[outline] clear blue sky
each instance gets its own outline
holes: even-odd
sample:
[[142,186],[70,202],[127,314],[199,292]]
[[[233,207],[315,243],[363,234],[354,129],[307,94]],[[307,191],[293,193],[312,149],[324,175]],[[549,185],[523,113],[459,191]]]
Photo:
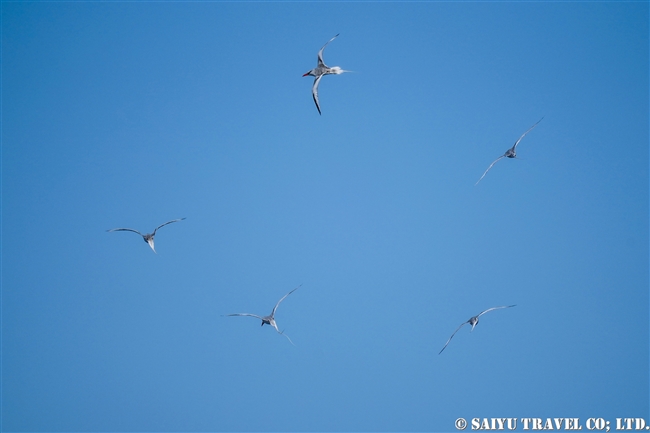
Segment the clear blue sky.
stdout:
[[[436,3],[2,2],[2,431],[452,431],[457,417],[558,417],[649,418],[648,163],[649,159],[648,2]],[[300,76],[315,66],[319,47],[339,32],[324,52],[325,63],[355,72],[321,79],[321,117],[311,98],[312,77]],[[242,312],[268,314],[277,300],[300,283],[302,287],[281,303],[275,319],[296,346],[254,318],[222,316]],[[187,217],[157,233],[156,254],[133,232],[106,233],[107,228],[130,227],[146,233],[167,220]],[[545,119],[520,142],[517,159],[500,160],[478,186],[474,185],[487,166],[543,115]],[[465,325],[440,356],[440,349],[460,323],[489,307],[514,304],[518,307],[486,313],[472,333]]]

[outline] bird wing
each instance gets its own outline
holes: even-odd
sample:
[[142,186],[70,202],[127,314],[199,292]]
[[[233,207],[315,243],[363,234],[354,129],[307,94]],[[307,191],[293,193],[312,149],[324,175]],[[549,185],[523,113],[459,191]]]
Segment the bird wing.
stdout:
[[152,235],[155,235],[157,230],[166,225],[169,224],[176,222],[181,221],[187,218],[180,218],[178,219],[172,220],[160,225],[161,226],[156,227],[153,232]]
[[505,157],[505,155],[502,155],[490,164],[490,165],[481,177],[476,183],[475,186],[484,178],[487,173],[492,167],[496,162]]
[[340,35],[338,34],[332,38],[325,44],[323,46],[319,51],[318,54],[318,66],[327,66],[324,64],[323,57],[322,59],[323,52],[326,46],[337,37]]
[[469,321],[465,321],[467,322],[462,323],[454,332],[447,341],[446,343],[439,353],[440,354],[442,353],[449,343],[453,337],[465,324],[469,323]]
[[282,301],[288,296],[300,287],[301,287],[302,284],[301,284],[283,296],[276,304],[273,309],[271,313],[271,317],[274,317],[276,310]]
[[107,232],[124,231],[129,231],[134,232],[142,236],[144,236],[142,233],[136,230],[128,228],[115,228],[113,229],[107,230]]
[[248,316],[260,319],[260,320],[265,321],[263,320],[265,319],[260,316],[254,314],[246,313],[236,313],[232,314],[228,314],[227,316]]
[[543,117],[531,127],[523,134],[519,137],[519,138],[515,143],[511,149],[513,152],[516,151],[516,147],[526,134],[539,124],[544,117]]
[[515,305],[505,306],[493,307],[486,310],[485,310],[476,316],[477,318],[486,313],[493,310],[499,309],[508,308],[516,306],[516,303]]
[[321,111],[319,103],[318,94],[318,86],[320,81],[323,76],[324,75],[319,75],[319,76],[315,78],[312,89],[312,93],[314,101],[316,105],[319,114],[321,114]]

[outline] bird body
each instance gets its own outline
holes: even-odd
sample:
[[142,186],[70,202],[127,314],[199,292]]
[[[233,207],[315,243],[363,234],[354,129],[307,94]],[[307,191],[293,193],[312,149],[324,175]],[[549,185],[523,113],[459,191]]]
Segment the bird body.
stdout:
[[106,232],[125,231],[130,231],[138,234],[143,237],[143,240],[150,246],[154,253],[156,253],[154,246],[154,238],[156,234],[157,230],[166,225],[186,219],[187,218],[181,218],[179,219],[171,220],[155,228],[153,232],[144,234],[134,229],[126,228],[116,228],[108,230]]
[[326,46],[340,34],[337,34],[324,45],[318,52],[318,61],[317,66],[303,75],[303,77],[310,75],[315,77],[315,79],[312,88],[312,95],[318,111],[320,115],[321,112],[318,95],[318,86],[323,76],[331,74],[339,75],[345,72],[352,72],[344,70],[337,66],[329,67],[324,63],[322,55]]
[[470,333],[479,322],[479,317],[484,314],[490,311],[498,309],[509,308],[517,305],[511,305],[509,306],[505,306],[493,307],[483,311],[477,315],[472,317],[468,320],[460,325],[449,338],[444,346],[439,353],[440,354],[442,353],[456,333],[466,324],[470,324],[472,327]]

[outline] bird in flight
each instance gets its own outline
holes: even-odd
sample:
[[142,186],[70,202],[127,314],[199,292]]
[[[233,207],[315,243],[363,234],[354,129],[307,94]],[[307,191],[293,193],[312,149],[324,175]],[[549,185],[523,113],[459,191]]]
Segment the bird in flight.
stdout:
[[249,313],[239,313],[229,314],[226,316],[248,316],[256,318],[262,320],[261,326],[266,324],[272,326],[279,334],[283,335],[290,341],[292,345],[294,344],[288,336],[278,329],[277,324],[274,317],[277,309],[281,302],[288,296],[303,285],[301,284],[286,294],[277,302],[272,311],[270,315],[266,316],[261,316]]
[[475,186],[482,180],[495,163],[505,157],[510,158],[516,158],[516,148],[519,143],[528,132],[529,132],[539,124],[544,117],[540,120],[531,127],[523,134],[519,138],[510,149],[508,149],[505,153],[490,164],[490,165],[481,177],[476,183]]
[[345,72],[350,72],[352,71],[343,70],[337,66],[333,67],[329,67],[324,63],[322,55],[325,48],[329,43],[339,36],[339,33],[331,39],[319,50],[318,55],[318,62],[317,67],[309,71],[302,76],[304,77],[310,75],[316,77],[313,84],[312,91],[313,98],[317,108],[320,115],[321,113],[318,96],[318,86],[321,79],[324,75],[333,74],[341,74]]
[[447,346],[453,337],[464,325],[469,323],[472,327],[471,331],[473,331],[474,327],[478,324],[480,316],[490,311],[498,309],[509,308],[517,305],[511,305],[509,306],[502,306],[490,308],[482,312],[477,315],[472,317],[467,321],[463,323],[458,327],[447,341],[446,343],[439,353],[440,355]]
[[130,231],[138,234],[142,236],[145,242],[150,246],[152,250],[156,253],[154,246],[154,238],[156,234],[157,230],[166,225],[186,219],[187,218],[181,218],[179,219],[175,219],[167,222],[155,228],[153,232],[151,233],[144,234],[136,230],[128,228],[116,228],[108,230],[106,232],[125,231]]

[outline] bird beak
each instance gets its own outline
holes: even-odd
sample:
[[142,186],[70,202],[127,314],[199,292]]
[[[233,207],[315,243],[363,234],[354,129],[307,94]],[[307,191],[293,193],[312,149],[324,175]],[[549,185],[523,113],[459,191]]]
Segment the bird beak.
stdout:
[[302,75],[302,77],[308,76],[309,75],[311,71],[308,71],[308,72]]

